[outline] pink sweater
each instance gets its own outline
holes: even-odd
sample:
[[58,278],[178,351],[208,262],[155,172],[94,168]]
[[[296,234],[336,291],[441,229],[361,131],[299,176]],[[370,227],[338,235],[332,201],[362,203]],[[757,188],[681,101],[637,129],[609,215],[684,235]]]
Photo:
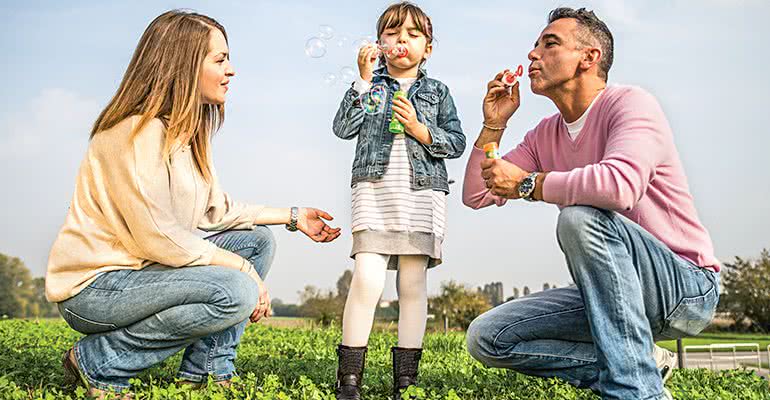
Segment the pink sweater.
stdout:
[[[653,96],[638,87],[624,86],[609,86],[599,97],[591,109],[584,126],[574,142],[569,137],[564,121],[559,113],[544,119],[532,130],[527,133],[522,143],[502,158],[527,171],[550,171],[543,184],[543,200],[560,206],[585,205],[616,211],[638,224],[679,255],[702,267],[710,267],[719,272],[720,266],[714,254],[710,236],[699,220],[668,122],[660,106]],[[463,201],[467,206],[476,209],[495,204],[501,206],[508,200],[489,193],[480,174],[480,163],[485,157],[483,150],[474,147],[467,165],[463,190]]]

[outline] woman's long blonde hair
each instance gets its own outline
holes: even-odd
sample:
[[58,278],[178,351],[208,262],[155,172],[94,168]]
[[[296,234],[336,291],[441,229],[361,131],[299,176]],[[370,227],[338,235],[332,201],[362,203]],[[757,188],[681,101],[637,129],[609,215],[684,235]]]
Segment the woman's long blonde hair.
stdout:
[[99,132],[109,129],[125,119],[140,114],[141,118],[131,133],[132,140],[153,118],[159,118],[166,127],[163,157],[168,163],[174,145],[177,140],[185,141],[189,139],[195,163],[206,181],[211,181],[209,144],[211,135],[218,130],[224,120],[224,105],[203,104],[199,86],[199,77],[203,61],[209,50],[210,32],[214,29],[221,31],[227,41],[225,28],[212,18],[197,13],[179,10],[173,10],[161,14],[147,27],[140,40],[125,73],[117,92],[95,122],[91,132],[91,138]]

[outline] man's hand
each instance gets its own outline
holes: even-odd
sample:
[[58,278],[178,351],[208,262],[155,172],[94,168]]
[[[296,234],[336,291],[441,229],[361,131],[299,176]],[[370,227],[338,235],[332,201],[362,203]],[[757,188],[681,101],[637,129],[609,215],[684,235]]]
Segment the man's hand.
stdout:
[[496,127],[504,127],[512,115],[520,107],[519,83],[518,81],[511,87],[506,86],[501,80],[503,76],[508,70],[506,70],[497,74],[493,80],[488,83],[488,90],[483,101],[483,110],[484,122],[488,125]]
[[308,237],[317,242],[330,242],[337,238],[340,234],[340,228],[332,228],[325,223],[324,219],[329,221],[333,220],[333,217],[324,211],[312,208],[300,208],[299,212],[297,225],[298,229],[307,235]]
[[253,277],[257,283],[260,291],[258,303],[249,318],[252,323],[258,322],[261,318],[266,317],[272,316],[271,301],[267,288],[262,280],[258,275]]
[[486,186],[492,194],[509,199],[519,199],[518,188],[519,184],[529,175],[529,172],[523,170],[516,165],[502,159],[486,159],[481,161],[481,166],[482,170],[481,175],[485,182]]

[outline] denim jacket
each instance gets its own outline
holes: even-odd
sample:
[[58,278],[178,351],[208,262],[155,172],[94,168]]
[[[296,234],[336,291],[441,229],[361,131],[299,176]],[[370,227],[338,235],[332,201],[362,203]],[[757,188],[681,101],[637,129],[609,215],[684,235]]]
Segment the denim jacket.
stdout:
[[[411,190],[433,189],[449,193],[447,173],[444,159],[459,158],[467,145],[453,100],[446,85],[437,80],[428,78],[423,70],[420,70],[418,78],[410,88],[407,97],[415,108],[418,121],[427,126],[432,139],[431,145],[424,145],[409,135],[405,137],[408,156],[412,169]],[[392,94],[399,89],[399,83],[389,75],[384,67],[374,71],[372,85],[384,84],[388,87],[385,107],[383,111],[377,114],[366,114],[360,106],[359,94],[351,87],[345,94],[334,119],[333,130],[336,136],[346,140],[358,137],[352,169],[351,187],[360,182],[373,182],[382,178],[388,165],[394,135],[387,130],[392,116]]]

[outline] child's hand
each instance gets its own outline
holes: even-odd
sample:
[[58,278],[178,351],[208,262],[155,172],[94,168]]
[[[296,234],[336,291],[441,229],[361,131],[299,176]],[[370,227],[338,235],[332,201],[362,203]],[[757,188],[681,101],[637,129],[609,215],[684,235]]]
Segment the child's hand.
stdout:
[[372,82],[374,65],[379,55],[379,50],[376,44],[369,44],[360,48],[358,55],[358,66],[360,75],[363,80],[367,82]]
[[417,120],[415,108],[406,96],[398,96],[393,99],[393,107],[394,115],[404,126],[405,132],[419,141],[423,143],[429,144],[432,142],[430,135],[426,126]]

